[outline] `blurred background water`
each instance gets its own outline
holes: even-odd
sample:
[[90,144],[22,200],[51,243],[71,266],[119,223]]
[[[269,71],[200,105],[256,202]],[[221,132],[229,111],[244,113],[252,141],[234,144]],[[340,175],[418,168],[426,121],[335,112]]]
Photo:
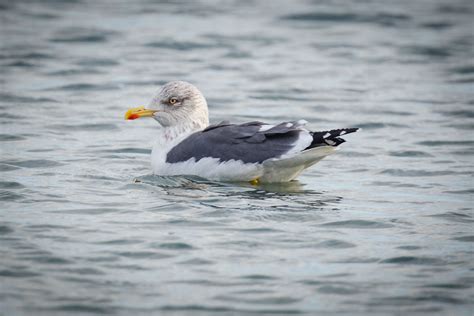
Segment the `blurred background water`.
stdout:
[[[0,315],[110,314],[211,315],[297,314],[398,315],[414,314],[473,315],[473,229],[474,95],[473,2],[469,0],[417,1],[145,1],[4,1],[0,2],[0,151]],[[258,187],[219,183],[188,177],[162,178],[151,175],[149,156],[157,125],[153,120],[125,122],[122,115],[128,107],[146,104],[162,83],[176,79],[187,80],[197,85],[208,99],[212,122],[261,120],[273,123],[291,119],[306,119],[313,130],[362,126],[363,132],[348,136],[340,151],[307,171],[298,181],[287,184]]]

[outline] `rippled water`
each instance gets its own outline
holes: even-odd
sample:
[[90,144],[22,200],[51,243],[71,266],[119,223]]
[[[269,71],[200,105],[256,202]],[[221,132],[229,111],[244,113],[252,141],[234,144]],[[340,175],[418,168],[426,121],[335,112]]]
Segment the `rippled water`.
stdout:
[[[35,1],[1,2],[0,181],[0,304],[3,315],[80,313],[107,314],[155,313],[160,315],[259,314],[418,314],[470,315],[474,306],[473,223],[474,86],[473,11],[472,1],[291,1],[205,1],[180,4],[154,1],[100,2],[80,0],[76,1]],[[190,177],[153,177],[148,158],[157,125],[151,120],[125,122],[122,115],[128,107],[146,104],[160,84],[177,78],[195,83],[208,98],[212,122],[260,120],[271,122],[304,118],[313,129],[363,127],[363,132],[348,136],[340,151],[309,170],[295,183],[257,187],[212,182]]]

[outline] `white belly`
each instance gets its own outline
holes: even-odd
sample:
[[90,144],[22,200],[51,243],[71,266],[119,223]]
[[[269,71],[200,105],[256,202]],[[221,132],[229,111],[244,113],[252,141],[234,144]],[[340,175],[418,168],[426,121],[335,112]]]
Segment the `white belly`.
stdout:
[[194,158],[184,162],[170,163],[165,162],[154,164],[153,169],[154,173],[158,175],[196,175],[207,179],[221,181],[250,181],[262,177],[264,168],[262,164],[252,163],[245,163],[233,160],[220,163],[218,158],[203,158],[196,162]]
[[334,147],[319,147],[288,157],[281,159],[271,159],[261,163],[245,163],[233,160],[221,162],[216,158],[203,158],[196,162],[194,158],[183,162],[173,163],[166,162],[166,154],[169,151],[158,146],[154,146],[152,153],[152,165],[154,174],[170,176],[175,175],[193,175],[216,181],[251,181],[257,179],[261,182],[286,182],[294,179],[305,169],[318,162],[325,157],[335,151]]

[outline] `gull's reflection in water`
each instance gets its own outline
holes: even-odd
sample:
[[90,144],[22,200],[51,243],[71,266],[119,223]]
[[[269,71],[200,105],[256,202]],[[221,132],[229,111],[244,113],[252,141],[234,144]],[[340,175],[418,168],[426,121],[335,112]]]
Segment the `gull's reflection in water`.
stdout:
[[194,176],[167,176],[145,175],[134,179],[135,184],[154,187],[164,191],[170,200],[183,202],[187,199],[206,199],[211,197],[218,198],[237,199],[260,200],[277,199],[288,202],[294,202],[311,208],[324,206],[331,203],[334,208],[334,203],[339,203],[343,197],[331,195],[326,192],[321,192],[305,189],[305,185],[298,180],[282,183],[263,183],[256,185],[251,184],[247,182],[237,182],[231,183],[211,181],[206,179]]
[[279,194],[284,195],[288,194],[309,193],[314,192],[309,190],[305,190],[303,184],[296,180],[282,183],[261,183],[256,185],[245,182],[217,182],[194,176],[167,176],[145,175],[137,177],[132,182],[141,184],[140,183],[162,188],[174,189],[178,188],[182,189],[197,190],[222,190],[251,191],[261,195],[270,194]]

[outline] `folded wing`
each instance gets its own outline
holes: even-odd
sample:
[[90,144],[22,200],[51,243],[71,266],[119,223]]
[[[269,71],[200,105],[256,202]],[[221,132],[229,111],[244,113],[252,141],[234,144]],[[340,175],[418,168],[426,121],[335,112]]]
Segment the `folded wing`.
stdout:
[[203,158],[217,158],[221,163],[232,160],[241,161],[245,163],[262,163],[268,159],[277,158],[287,155],[296,154],[306,149],[322,146],[336,146],[345,141],[338,136],[356,131],[358,129],[344,129],[320,132],[310,132],[304,128],[305,121],[285,122],[274,126],[256,121],[238,125],[225,122],[210,126],[204,130],[192,134],[168,152],[166,162],[171,163],[183,162],[193,158],[197,161]]

